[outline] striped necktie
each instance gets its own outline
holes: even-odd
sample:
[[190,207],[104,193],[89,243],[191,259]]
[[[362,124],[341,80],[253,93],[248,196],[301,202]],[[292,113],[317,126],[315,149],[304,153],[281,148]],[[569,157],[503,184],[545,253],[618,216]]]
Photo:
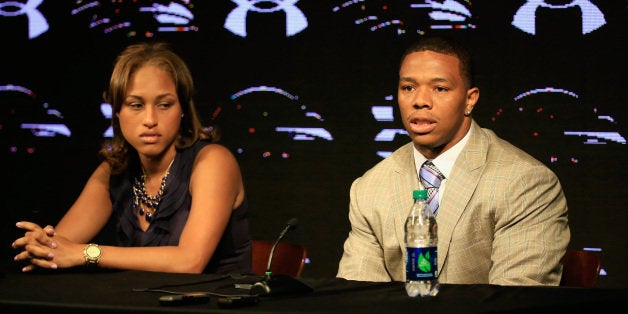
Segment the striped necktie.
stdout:
[[426,189],[428,198],[427,201],[429,209],[436,215],[439,207],[439,203],[438,190],[440,186],[441,182],[444,178],[444,176],[436,167],[430,160],[425,161],[421,167],[419,174],[420,181],[424,189]]

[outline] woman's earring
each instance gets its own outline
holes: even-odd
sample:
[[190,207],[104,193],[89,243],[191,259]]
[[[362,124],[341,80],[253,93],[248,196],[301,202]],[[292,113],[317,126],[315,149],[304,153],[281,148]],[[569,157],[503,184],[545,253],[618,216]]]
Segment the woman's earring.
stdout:
[[470,116],[471,112],[471,110],[466,110],[465,112],[465,116]]
[[185,117],[184,116],[183,112],[181,115],[181,118]]

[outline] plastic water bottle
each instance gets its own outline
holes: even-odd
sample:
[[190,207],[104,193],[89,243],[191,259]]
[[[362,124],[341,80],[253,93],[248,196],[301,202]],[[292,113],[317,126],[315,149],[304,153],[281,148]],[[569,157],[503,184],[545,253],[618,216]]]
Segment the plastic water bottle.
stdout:
[[437,223],[434,214],[427,207],[427,190],[413,190],[414,204],[406,220],[405,227],[405,241],[407,254],[406,259],[406,282],[405,286],[408,296],[413,297],[420,295],[423,297],[428,296],[437,296],[439,289],[437,262]]

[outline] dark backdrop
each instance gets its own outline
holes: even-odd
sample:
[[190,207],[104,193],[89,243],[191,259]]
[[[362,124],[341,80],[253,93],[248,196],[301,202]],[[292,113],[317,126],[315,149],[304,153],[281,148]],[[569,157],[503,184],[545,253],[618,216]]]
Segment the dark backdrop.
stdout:
[[[626,177],[626,60],[626,1],[567,1],[547,0],[534,11],[527,1],[296,1],[192,1],[46,1],[35,8],[0,2],[1,65],[0,70],[0,165],[4,182],[0,204],[3,217],[1,250],[7,261],[15,254],[9,245],[16,236],[15,221],[26,219],[53,225],[75,199],[98,161],[96,153],[109,125],[101,110],[102,97],[115,56],[128,44],[146,40],[168,41],[188,61],[199,89],[196,99],[204,124],[221,127],[226,144],[240,161],[250,201],[253,238],[273,240],[290,217],[299,218],[299,227],[284,240],[305,244],[311,261],[305,268],[303,276],[334,276],[348,230],[349,184],[388,153],[408,141],[397,116],[396,99],[397,69],[402,50],[411,41],[428,34],[454,36],[470,46],[476,57],[476,74],[481,96],[473,114],[476,121],[539,158],[559,175],[568,200],[572,239],[570,247],[599,250],[604,265],[599,286],[626,286],[628,276],[625,270],[627,217],[623,203],[627,191],[622,180]],[[240,29],[239,35],[224,27],[227,20]],[[98,241],[111,241],[110,230],[105,230]],[[529,22],[512,24],[515,16]],[[176,33],[162,27],[178,27]]]

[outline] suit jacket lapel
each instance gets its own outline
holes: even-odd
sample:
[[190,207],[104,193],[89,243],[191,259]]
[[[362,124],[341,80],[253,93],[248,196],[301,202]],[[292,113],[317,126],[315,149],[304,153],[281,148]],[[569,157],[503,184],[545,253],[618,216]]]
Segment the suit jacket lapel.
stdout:
[[400,248],[405,252],[405,221],[413,204],[412,191],[419,188],[419,181],[416,172],[413,155],[413,143],[408,143],[403,148],[398,155],[395,156],[395,170],[396,175],[394,179],[394,185],[391,192],[397,198],[393,200],[392,212],[394,215],[394,219],[396,234],[398,240],[400,244]]
[[447,184],[446,193],[440,201],[440,208],[437,216],[439,244],[438,259],[438,268],[441,270],[446,260],[454,229],[467,206],[478,183],[486,161],[488,147],[488,143],[481,128],[473,121],[471,126],[472,133],[465,147],[455,162]]

